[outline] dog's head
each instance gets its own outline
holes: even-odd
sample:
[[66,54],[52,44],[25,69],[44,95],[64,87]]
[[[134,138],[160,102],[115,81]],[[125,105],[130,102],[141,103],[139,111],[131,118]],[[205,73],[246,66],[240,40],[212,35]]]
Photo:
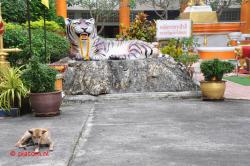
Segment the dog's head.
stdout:
[[44,134],[48,131],[46,130],[41,129],[37,128],[39,129],[29,130],[30,135],[31,133],[32,139],[35,145],[40,145],[41,139],[43,135]]

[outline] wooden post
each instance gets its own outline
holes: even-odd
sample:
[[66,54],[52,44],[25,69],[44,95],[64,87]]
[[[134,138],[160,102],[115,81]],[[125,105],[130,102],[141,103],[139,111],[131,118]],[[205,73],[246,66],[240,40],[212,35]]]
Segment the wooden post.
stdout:
[[130,26],[130,8],[129,4],[130,0],[120,0],[119,18],[120,24],[119,22],[120,29],[120,33],[124,32],[122,33],[124,33],[126,29],[128,29]]
[[241,7],[241,32],[244,33],[250,33],[250,0],[243,0]]
[[56,0],[56,14],[59,16],[63,16],[61,17],[67,18],[67,4],[66,0]]

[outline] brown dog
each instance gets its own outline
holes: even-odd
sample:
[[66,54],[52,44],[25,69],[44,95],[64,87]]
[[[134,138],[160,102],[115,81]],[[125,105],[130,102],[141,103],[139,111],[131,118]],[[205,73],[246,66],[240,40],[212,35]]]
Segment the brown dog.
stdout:
[[31,140],[34,145],[35,145],[35,152],[39,152],[40,145],[48,145],[50,151],[53,151],[53,148],[54,144],[51,138],[51,136],[49,130],[44,128],[33,128],[25,132],[23,136],[18,141],[15,146],[21,148],[26,148]]

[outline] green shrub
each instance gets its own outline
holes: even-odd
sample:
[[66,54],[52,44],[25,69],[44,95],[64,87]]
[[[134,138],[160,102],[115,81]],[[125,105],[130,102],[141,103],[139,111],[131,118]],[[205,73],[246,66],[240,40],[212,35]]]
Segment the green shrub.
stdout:
[[22,30],[23,28],[23,26],[19,24],[11,22],[7,23],[4,23],[4,26],[6,30]]
[[185,64],[186,68],[191,68],[193,64],[197,62],[199,59],[199,55],[195,54],[187,53],[186,53],[182,54],[182,55],[178,57],[178,62],[181,62],[184,66]]
[[192,37],[191,38],[175,39],[171,39],[167,40],[162,44],[166,45],[164,47],[160,49],[162,54],[171,56],[172,57],[173,57],[176,62],[179,62],[186,66],[186,68],[191,77],[192,77],[193,73],[191,66],[198,61],[199,57],[198,55],[193,53],[194,46],[195,47],[199,46],[198,45],[197,41]]
[[[47,31],[61,33],[65,32],[65,28],[61,27],[59,24],[54,21],[46,21],[46,29]],[[31,29],[43,29],[44,27],[44,21],[45,20],[41,19],[37,21],[32,21],[31,24]],[[28,24],[26,21],[25,27],[28,28]]]
[[174,39],[170,39],[166,41],[166,47],[165,45],[162,49],[161,47],[161,53],[167,55],[165,54],[169,55],[175,59],[175,61],[177,61],[179,56],[183,54],[183,52],[182,43],[178,40]]
[[1,80],[0,85],[0,108],[6,109],[8,110],[12,107],[21,107],[21,102],[24,96],[25,98],[26,94],[27,96],[28,90],[24,85],[21,79],[22,70],[21,72],[20,68],[11,68],[7,69],[5,68],[1,68],[0,71],[0,76]]
[[235,67],[234,65],[229,62],[223,61],[221,61],[217,59],[213,60],[205,61],[202,62],[200,67],[202,72],[204,76],[206,81],[213,81],[211,80],[217,81],[221,81],[225,73],[229,73],[233,71]]
[[[25,22],[27,17],[26,16],[26,4],[25,0],[1,0],[2,6],[2,17],[8,22],[14,22],[23,23]],[[21,13],[23,14],[20,14]]]
[[[47,55],[45,58],[44,51],[45,53],[44,44],[44,31],[41,29],[35,29],[33,30],[32,31],[32,51],[33,51],[32,55],[39,57],[40,61],[44,63],[48,63],[49,61],[53,62],[57,61],[62,58],[67,56],[69,51],[69,43],[67,39],[55,33],[51,32],[47,32]],[[9,57],[9,61],[10,61],[12,65],[22,65],[27,64],[31,54],[30,55],[29,44],[28,33],[27,29],[19,25],[13,24],[8,23],[6,26],[6,31],[4,35],[4,42],[5,48],[12,48],[16,47],[21,49],[24,51],[17,53],[11,53]]]
[[44,64],[39,63],[39,61],[37,57],[35,57],[30,60],[30,64],[28,65],[26,71],[25,69],[22,75],[22,79],[25,85],[30,88],[31,93],[42,93],[51,92],[55,91],[55,83],[56,79],[57,71]]
[[118,35],[117,36],[118,39],[128,40],[135,39],[142,40],[147,42],[151,42],[155,41],[156,31],[156,27],[155,23],[147,20],[147,15],[143,13],[139,13],[136,17],[134,21],[131,25],[129,29],[125,30],[125,33],[122,33]]
[[180,56],[186,53],[183,52],[193,52],[194,48],[199,46],[198,42],[192,37],[188,38],[176,39],[169,39],[165,41],[164,41],[163,45],[164,45],[161,49],[161,53],[164,54],[170,55],[172,57],[177,61],[178,61],[179,57]]
[[[1,0],[2,6],[2,11],[3,17],[6,22],[14,22],[19,23],[21,24],[26,22],[27,20],[27,9],[26,0]],[[56,1],[52,0],[49,1],[50,5],[50,9],[48,10],[41,2],[41,0],[29,0],[30,4],[30,10],[31,20],[34,21],[40,20],[40,18],[44,16],[44,9],[45,9],[47,14],[46,17],[47,20],[52,20],[56,22],[63,27],[65,26],[64,22],[63,22],[61,17],[56,16],[55,2]]]

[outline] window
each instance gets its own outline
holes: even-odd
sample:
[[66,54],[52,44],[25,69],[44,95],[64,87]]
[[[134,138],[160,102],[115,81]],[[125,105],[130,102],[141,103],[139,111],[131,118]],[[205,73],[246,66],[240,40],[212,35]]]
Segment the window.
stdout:
[[219,18],[219,21],[222,22],[239,22],[240,20],[240,9],[226,9],[228,10],[224,10]]
[[89,12],[86,12],[82,13],[81,17],[84,19],[90,19],[91,17],[91,16]]
[[72,19],[76,18],[74,17],[74,13],[68,12],[67,17],[71,19]]

